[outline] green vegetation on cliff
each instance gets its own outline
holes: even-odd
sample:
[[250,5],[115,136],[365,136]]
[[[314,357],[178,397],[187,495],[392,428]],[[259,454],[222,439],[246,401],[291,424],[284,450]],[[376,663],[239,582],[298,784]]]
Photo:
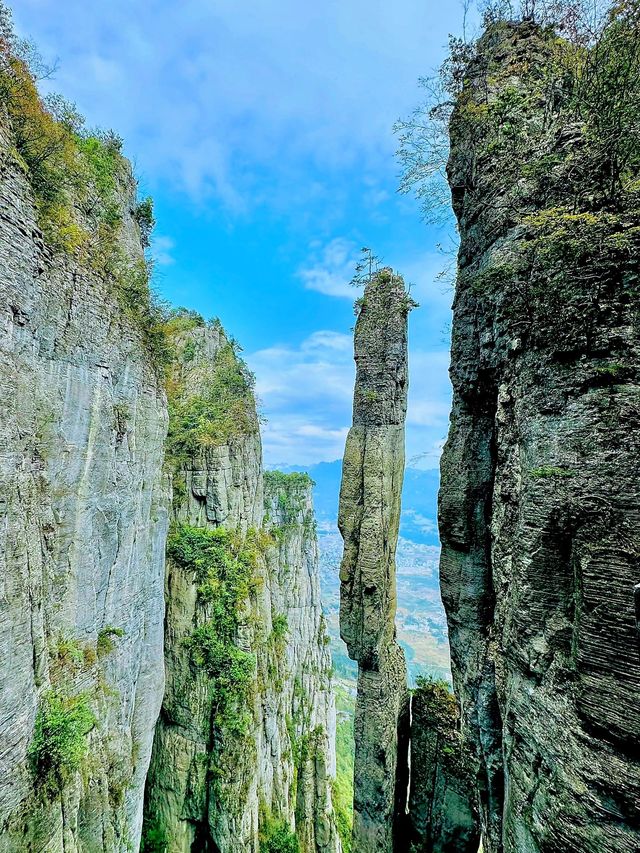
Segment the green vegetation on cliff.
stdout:
[[[483,176],[476,186],[454,188],[454,203],[464,188],[467,202],[475,200],[496,219],[496,229],[505,222],[525,221],[532,249],[577,262],[585,252],[615,266],[637,245],[640,146],[637,141],[637,116],[640,105],[640,5],[637,0],[599,4],[578,2],[537,2],[534,9],[522,9],[520,18],[511,3],[488,3],[483,36],[474,43],[452,38],[450,54],[437,77],[422,81],[427,89],[427,101],[408,119],[398,124],[404,191],[415,191],[424,203],[427,218],[450,206],[445,171],[450,145],[472,148]],[[486,67],[487,50],[501,42],[504,60]],[[485,73],[488,85],[480,90],[473,81]],[[545,103],[545,115],[540,117],[540,105]],[[487,180],[491,180],[492,191],[487,194]]]
[[37,714],[33,738],[28,753],[33,771],[38,782],[51,794],[59,793],[75,772],[80,769],[88,749],[87,736],[96,723],[96,718],[90,706],[88,696],[83,693],[71,697],[60,691],[51,690],[43,695]]
[[264,822],[260,832],[260,853],[300,853],[299,840],[286,821],[282,820],[267,819]]
[[419,676],[416,680],[416,687],[414,691],[414,700],[420,709],[420,728],[436,733],[438,757],[448,769],[459,777],[471,780],[473,776],[473,767],[471,755],[459,732],[459,714],[455,697],[449,684],[441,679]]
[[163,329],[166,311],[150,288],[151,264],[145,257],[131,257],[123,247],[122,232],[127,217],[131,216],[137,227],[142,249],[148,247],[154,223],[152,199],[139,200],[129,211],[134,184],[129,163],[122,154],[122,141],[114,132],[87,128],[75,105],[58,95],[40,96],[37,82],[51,73],[31,43],[18,39],[13,31],[11,14],[6,5],[0,1],[0,111],[6,120],[11,153],[20,165],[31,187],[40,225],[48,245],[53,251],[74,257],[81,266],[108,282],[125,313],[136,327],[156,366],[167,364],[169,357],[166,336]]
[[333,784],[333,804],[336,815],[336,823],[341,840],[344,853],[350,853],[353,823],[353,797],[355,744],[354,737],[354,724],[355,702],[348,689],[339,684],[335,688],[337,715],[336,738],[336,777]]
[[193,573],[200,600],[205,606],[206,621],[194,629],[188,641],[192,664],[207,674],[211,683],[211,696],[215,704],[216,723],[227,731],[241,735],[246,732],[251,718],[250,689],[255,676],[255,656],[239,648],[236,643],[242,608],[255,586],[256,563],[261,549],[265,547],[265,536],[259,532],[250,531],[246,538],[235,532],[220,528],[202,528],[177,524],[170,533],[167,544],[167,556],[183,569]]
[[[202,370],[200,392],[192,393],[179,379],[169,383],[170,420],[168,438],[168,452],[178,463],[198,455],[207,448],[227,444],[235,437],[252,434],[258,430],[253,393],[254,379],[239,355],[238,346],[228,340],[218,350],[212,363]],[[182,359],[190,362],[194,357],[190,349],[185,352],[189,341],[183,346]]]
[[[296,527],[299,521],[299,516],[304,510],[308,492],[315,485],[309,474],[302,472],[285,473],[277,470],[264,471],[265,499],[266,510],[271,510],[271,502],[275,495],[276,501],[275,507],[279,515],[279,526],[273,532],[283,534]],[[301,523],[307,523],[304,518]]]

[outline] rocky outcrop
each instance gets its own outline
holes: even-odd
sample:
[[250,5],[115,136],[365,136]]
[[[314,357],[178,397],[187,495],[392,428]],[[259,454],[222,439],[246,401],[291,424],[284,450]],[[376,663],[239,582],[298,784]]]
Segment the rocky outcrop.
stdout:
[[268,474],[264,489],[259,431],[251,380],[221,328],[190,317],[181,318],[189,328],[176,332],[177,361],[170,383],[172,391],[169,447],[175,461],[173,523],[169,542],[166,581],[167,610],[165,628],[167,686],[147,786],[144,850],[189,853],[193,850],[256,851],[275,834],[286,838],[296,833],[303,853],[337,853],[340,849],[332,813],[330,782],[335,773],[335,716],[330,663],[320,602],[316,541],[310,481],[305,475]]
[[[0,303],[2,314],[0,333],[0,577],[0,849],[5,853],[72,853],[76,851],[127,851],[139,845],[144,785],[164,682],[162,655],[163,573],[168,494],[162,472],[166,417],[165,397],[134,318],[124,310],[113,281],[81,254],[55,250],[42,234],[40,212],[25,163],[16,152],[12,131],[3,112],[0,136]],[[113,241],[128,262],[142,259],[140,234],[131,212],[135,210],[135,183],[125,161],[117,155],[113,202],[122,217]],[[65,233],[81,234],[86,210],[78,205]]]
[[404,427],[407,398],[407,318],[411,303],[400,277],[385,268],[368,282],[362,299],[357,303],[359,312],[355,332],[355,357],[357,368],[352,426],[345,447],[338,524],[345,543],[340,572],[341,587],[340,626],[350,657],[358,662],[358,687],[355,718],[354,849],[361,853],[394,850],[394,833],[401,842],[400,821],[404,818],[407,792],[407,767],[408,701],[404,655],[395,638],[395,555],[399,526],[401,493],[404,473]]
[[638,61],[626,48],[637,43],[621,12],[614,29],[608,28],[584,75],[574,78],[573,52],[531,22],[496,25],[482,37],[452,118],[449,175],[461,238],[454,316],[451,379],[455,389],[450,432],[443,458],[439,516],[442,542],[441,585],[449,625],[454,683],[461,705],[464,731],[474,749],[486,853],[535,853],[574,850],[584,853],[633,853],[640,844],[637,804],[640,800],[638,754],[640,665],[635,633],[633,591],[638,579],[639,445],[638,222],[636,157],[617,173],[620,152],[638,143],[624,116],[626,90],[617,89],[615,63]]
[[418,853],[478,853],[480,842],[480,829],[473,773],[473,764],[466,745],[459,731],[459,716],[456,701],[447,683],[421,680],[411,696],[411,725],[409,819],[410,852]]
[[[267,551],[268,575],[268,608],[270,612],[271,636],[278,656],[278,627],[286,619],[286,630],[282,647],[279,677],[265,689],[262,745],[264,777],[273,776],[271,814],[285,815],[296,831],[302,853],[339,853],[341,847],[336,828],[332,802],[332,785],[336,772],[335,740],[336,728],[335,699],[332,686],[332,663],[319,586],[318,551],[312,496],[312,482],[307,475],[265,472],[265,527],[276,540],[277,548]],[[269,662],[266,658],[262,667],[269,672]]]

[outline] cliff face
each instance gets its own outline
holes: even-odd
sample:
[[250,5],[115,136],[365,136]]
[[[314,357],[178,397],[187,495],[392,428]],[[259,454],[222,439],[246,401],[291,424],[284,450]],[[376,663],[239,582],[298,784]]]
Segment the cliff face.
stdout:
[[[268,575],[267,624],[271,624],[271,637],[280,658],[280,677],[270,684],[263,700],[262,777],[272,776],[272,814],[284,814],[295,827],[302,853],[339,853],[341,847],[336,828],[331,796],[331,784],[335,776],[335,738],[336,722],[335,699],[331,682],[332,665],[328,636],[322,611],[318,567],[318,549],[312,498],[312,483],[306,475],[265,472],[266,528],[276,540],[277,548],[267,551]],[[269,643],[263,667],[269,673]],[[286,630],[281,641],[278,637],[286,620]]]
[[[164,548],[168,496],[161,469],[167,416],[164,393],[149,363],[138,326],[122,308],[112,281],[76,253],[54,251],[44,238],[28,168],[18,154],[5,115],[0,132],[0,303],[3,316],[0,334],[0,436],[0,622],[0,851],[125,851],[137,846],[140,834],[144,784],[163,687],[162,637]],[[124,161],[120,162],[112,196],[122,218],[112,241],[130,263],[142,259],[140,235],[132,217],[136,186]],[[75,208],[79,223],[92,227],[82,207]]]
[[274,836],[298,837],[302,851],[334,853],[340,849],[331,809],[330,783],[335,763],[333,732],[335,715],[318,585],[317,554],[310,481],[302,475],[268,475],[264,490],[258,421],[250,381],[220,327],[197,325],[177,335],[178,364],[171,380],[173,397],[169,444],[175,460],[173,526],[169,541],[166,580],[167,610],[165,632],[167,687],[156,736],[146,795],[145,850],[192,851],[194,843],[199,850],[257,851],[260,843],[269,844]]
[[366,285],[355,330],[355,358],[357,367],[352,428],[348,434],[344,458],[338,524],[344,540],[344,554],[340,570],[341,589],[340,626],[350,657],[358,662],[358,688],[355,719],[354,848],[357,852],[393,850],[395,833],[400,843],[399,822],[404,814],[407,789],[407,767],[408,699],[404,656],[395,639],[395,554],[399,527],[401,490],[404,473],[404,426],[407,396],[407,316],[411,305],[400,277],[384,269]]
[[[115,134],[87,132],[73,107],[62,100],[42,101],[4,8],[0,9],[0,291],[4,319],[1,326],[0,569],[0,852],[8,853],[96,853],[299,850],[303,853],[341,853],[330,798],[335,766],[335,716],[330,659],[321,608],[310,479],[304,475],[269,475],[264,489],[259,426],[250,377],[221,328],[186,310],[167,311],[152,300],[145,250],[153,223],[151,202],[136,200],[136,184]],[[169,526],[170,475],[174,505]]]
[[411,763],[409,807],[410,841],[410,853],[478,853],[480,842],[480,830],[471,757],[459,730],[459,716],[456,701],[447,684],[443,682],[424,681],[414,690],[411,700]]
[[[639,484],[639,398],[637,145],[619,83],[629,72],[629,92],[637,82],[637,31],[622,18],[590,54],[574,53],[531,23],[494,26],[480,42],[452,120],[449,175],[461,238],[453,327],[452,374],[454,398],[449,437],[443,456],[440,513],[442,594],[448,617],[455,689],[461,703],[464,730],[474,748],[486,851],[568,851],[632,853],[639,845],[638,693],[640,669],[635,631],[633,592],[637,579]],[[569,61],[587,56],[586,70],[575,78]]]

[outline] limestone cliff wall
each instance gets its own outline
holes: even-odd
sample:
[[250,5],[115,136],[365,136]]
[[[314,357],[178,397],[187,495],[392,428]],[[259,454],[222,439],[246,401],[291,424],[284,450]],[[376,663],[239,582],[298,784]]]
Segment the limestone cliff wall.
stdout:
[[[610,161],[625,129],[623,113],[605,146],[599,123],[625,103],[613,91],[598,103],[608,84],[594,63],[570,90],[571,70],[559,42],[531,23],[494,26],[481,40],[453,117],[449,175],[461,240],[453,325],[452,376],[454,399],[449,436],[443,456],[439,515],[442,542],[441,585],[449,626],[455,689],[461,704],[464,730],[475,749],[486,852],[529,853],[569,850],[632,853],[640,844],[637,804],[640,800],[638,755],[640,663],[635,635],[633,589],[638,580],[639,447],[637,209],[632,164],[616,182]],[[606,49],[612,63],[633,39],[629,38]]]
[[478,853],[480,842],[480,828],[473,771],[468,749],[459,730],[459,717],[456,701],[447,684],[443,682],[422,681],[413,692],[411,699],[410,779],[408,833],[410,853]]
[[[264,698],[261,748],[264,780],[272,776],[270,801],[272,813],[287,814],[296,831],[302,853],[338,853],[341,849],[333,812],[331,784],[336,772],[335,738],[336,730],[335,699],[332,686],[332,663],[320,592],[318,565],[318,547],[312,498],[312,483],[306,475],[282,475],[278,472],[265,472],[266,529],[276,538],[277,547],[267,552],[268,576],[268,612],[264,619],[273,632],[280,614],[286,619],[286,630],[280,664],[281,676],[268,686]],[[289,777],[288,765],[293,769],[289,780],[278,776],[284,770]]]
[[[340,848],[332,815],[330,783],[335,771],[335,711],[330,679],[331,662],[326,644],[318,584],[317,551],[310,481],[301,475],[270,475],[264,488],[258,420],[250,384],[220,327],[200,325],[177,337],[178,363],[174,380],[178,396],[171,422],[178,424],[184,408],[214,389],[204,421],[210,426],[219,418],[211,445],[175,459],[173,517],[176,537],[211,535],[214,530],[225,536],[221,561],[231,560],[227,567],[212,566],[216,584],[213,597],[206,594],[197,566],[168,554],[166,582],[167,612],[165,630],[167,685],[147,787],[145,850],[167,849],[171,853],[191,853],[192,849],[254,852],[272,831],[297,832],[304,853],[336,853]],[[240,670],[227,676],[212,662],[211,645],[227,642],[222,658],[233,655]],[[249,572],[237,599],[228,594],[243,563]],[[215,607],[220,594],[233,619],[229,634]],[[236,413],[232,423],[215,405],[219,394]],[[193,637],[205,630],[210,641],[194,652]],[[180,451],[179,430],[174,445]]]
[[395,582],[395,555],[399,526],[401,493],[404,473],[404,427],[407,397],[407,316],[411,305],[400,277],[385,269],[371,279],[360,302],[355,334],[355,356],[357,371],[354,396],[353,425],[347,437],[343,467],[338,524],[344,540],[344,555],[341,565],[340,626],[350,657],[358,662],[358,687],[355,717],[354,848],[359,853],[394,850],[394,841],[402,850],[403,832],[400,826],[406,812],[407,776],[408,699],[404,655],[395,638],[396,587]]
[[[75,255],[53,250],[43,238],[33,193],[3,118],[0,142],[0,493],[0,851],[7,853],[135,850],[140,836],[144,784],[163,687],[162,641],[164,548],[168,496],[162,472],[163,448],[167,422],[165,398],[135,324],[122,309],[111,284]],[[141,239],[131,214],[135,206],[135,184],[125,165],[115,192],[124,215],[118,243],[131,261],[142,257]],[[51,752],[71,730],[88,749],[79,767],[54,780],[68,755]],[[94,718],[81,731],[74,727],[74,702]],[[44,719],[45,749],[33,752],[37,718]],[[57,709],[72,728],[52,729],[51,714]]]

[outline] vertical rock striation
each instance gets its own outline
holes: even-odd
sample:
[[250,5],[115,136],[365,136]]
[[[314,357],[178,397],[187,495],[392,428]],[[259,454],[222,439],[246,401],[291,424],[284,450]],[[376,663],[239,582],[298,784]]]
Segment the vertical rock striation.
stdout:
[[640,847],[638,754],[640,665],[635,633],[634,586],[638,581],[640,452],[638,268],[637,135],[624,112],[627,89],[607,88],[639,60],[624,10],[588,58],[587,69],[572,86],[572,49],[532,23],[496,25],[481,38],[452,118],[449,176],[461,239],[454,313],[451,377],[455,394],[449,436],[443,456],[439,516],[442,543],[441,586],[449,625],[455,690],[461,703],[464,730],[474,748],[486,853],[544,853],[573,850],[583,853],[631,853]]
[[176,332],[177,359],[172,378],[169,446],[175,464],[173,526],[169,541],[166,582],[167,610],[165,628],[167,687],[157,730],[146,794],[145,850],[189,853],[193,850],[253,852],[274,834],[297,835],[302,853],[340,853],[331,804],[331,780],[335,774],[335,710],[319,590],[317,547],[309,477],[268,473],[264,489],[259,429],[250,379],[220,327],[186,316],[187,329]]
[[[4,853],[69,853],[106,850],[125,853],[139,844],[144,784],[163,687],[162,637],[164,548],[168,495],[161,469],[167,416],[164,391],[150,365],[139,328],[123,308],[112,281],[79,255],[53,249],[42,235],[36,202],[24,162],[17,156],[12,135],[3,115],[0,131],[0,353],[0,623],[0,850]],[[114,243],[132,263],[143,258],[140,236],[134,220],[135,183],[125,161],[121,161],[112,199],[123,214]],[[94,224],[79,201],[74,214],[90,230]]]
[[[341,853],[330,797],[335,768],[335,716],[330,657],[321,606],[310,479],[304,475],[269,475],[264,489],[259,427],[251,378],[218,323],[206,324],[193,311],[163,309],[152,297],[145,254],[153,224],[152,200],[137,200],[136,184],[116,134],[86,130],[74,109],[60,98],[41,100],[21,43],[12,35],[9,11],[0,6],[0,532],[0,853],[130,853],[141,848],[148,853],[298,849],[303,853]],[[169,531],[169,473],[173,474],[173,522]]]
[[[265,472],[265,527],[276,540],[277,548],[267,551],[269,585],[265,621],[271,625],[271,636],[277,652],[279,624],[287,623],[279,666],[281,674],[265,691],[262,749],[264,777],[272,776],[271,813],[285,815],[296,830],[302,853],[340,853],[341,847],[336,828],[332,802],[332,785],[336,772],[335,738],[336,732],[335,699],[332,684],[332,660],[322,607],[318,566],[318,547],[312,498],[312,480],[305,474],[283,474],[276,472]],[[269,672],[269,661],[265,660],[262,667]],[[279,770],[291,778],[277,777]]]
[[340,570],[341,589],[340,626],[350,657],[358,662],[358,687],[355,722],[354,849],[360,853],[394,850],[394,830],[400,843],[399,822],[404,814],[407,791],[406,764],[408,700],[404,655],[395,638],[396,589],[395,580],[395,555],[399,527],[401,494],[404,471],[404,427],[407,398],[407,317],[411,304],[401,278],[385,268],[371,279],[360,302],[355,332],[355,356],[357,371],[354,395],[353,422],[345,448],[338,523],[344,542],[344,554]]

